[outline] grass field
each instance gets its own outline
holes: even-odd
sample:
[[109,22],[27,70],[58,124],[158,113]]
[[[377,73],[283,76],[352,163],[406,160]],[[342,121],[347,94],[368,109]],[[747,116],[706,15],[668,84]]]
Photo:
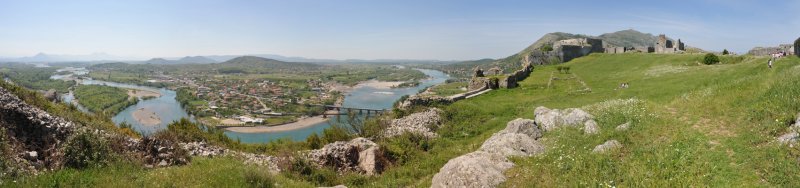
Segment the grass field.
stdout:
[[[475,150],[494,133],[504,128],[507,122],[516,118],[533,118],[533,109],[538,106],[553,108],[581,107],[595,115],[601,130],[600,134],[588,136],[576,128],[565,128],[545,133],[541,141],[547,146],[547,151],[540,156],[512,159],[518,165],[506,172],[508,179],[504,187],[597,187],[604,186],[637,187],[795,187],[800,185],[800,166],[797,159],[800,154],[797,149],[779,145],[773,140],[786,131],[800,109],[800,59],[794,57],[778,60],[773,69],[767,69],[766,58],[741,57],[722,57],[722,64],[701,65],[702,55],[612,54],[595,54],[563,64],[571,67],[570,73],[558,73],[554,66],[537,66],[529,78],[521,82],[518,88],[497,90],[443,107],[444,125],[437,131],[441,137],[426,143],[423,150],[400,150],[397,139],[378,142],[393,152],[404,151],[405,160],[389,167],[381,176],[367,177],[350,174],[335,176],[326,183],[300,183],[287,179],[285,174],[276,175],[273,180],[284,186],[332,186],[339,183],[352,187],[429,187],[431,179],[448,160]],[[26,185],[51,185],[54,180],[68,185],[77,185],[81,182],[104,186],[246,186],[249,181],[244,173],[251,169],[227,158],[199,158],[190,165],[152,170],[145,170],[124,165],[91,170],[53,172],[22,182]],[[591,154],[592,147],[614,138],[625,146],[618,152],[611,154]],[[615,131],[614,126],[631,121],[632,127],[626,131]],[[619,88],[620,83],[628,83],[630,87],[623,89]],[[105,180],[125,180],[110,183]]]

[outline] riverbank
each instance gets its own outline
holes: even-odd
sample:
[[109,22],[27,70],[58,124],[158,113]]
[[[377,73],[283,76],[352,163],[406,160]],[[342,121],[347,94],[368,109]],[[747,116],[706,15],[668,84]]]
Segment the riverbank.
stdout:
[[151,97],[153,98],[160,97],[162,93],[158,92],[145,90],[129,89],[128,88],[127,95],[128,93],[129,97],[136,98],[147,98]]
[[152,126],[161,124],[161,118],[153,112],[145,108],[140,108],[138,109],[132,113],[132,115],[136,121],[143,125]]
[[[228,127],[224,130],[235,132],[242,133],[262,133],[277,132],[290,131],[309,127],[325,122],[329,120],[329,118],[325,118],[321,115],[316,116],[299,119],[295,122],[280,125],[272,126],[259,126],[243,127],[245,126],[239,127]],[[337,111],[329,111],[325,113],[334,113]]]
[[406,82],[404,81],[381,81],[373,79],[371,80],[361,82],[355,86],[355,88],[362,87],[370,87],[378,89],[390,89],[395,88],[404,83]]

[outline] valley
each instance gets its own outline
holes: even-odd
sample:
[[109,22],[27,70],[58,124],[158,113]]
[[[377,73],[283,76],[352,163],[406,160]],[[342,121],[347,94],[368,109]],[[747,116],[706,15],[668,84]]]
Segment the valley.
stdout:
[[44,1],[4,1],[0,7],[0,124],[0,187],[294,187],[324,188],[423,187],[442,188],[559,187],[800,187],[800,72],[800,22],[793,21],[800,2],[710,1],[677,2],[623,1],[291,1],[84,1],[80,2]]

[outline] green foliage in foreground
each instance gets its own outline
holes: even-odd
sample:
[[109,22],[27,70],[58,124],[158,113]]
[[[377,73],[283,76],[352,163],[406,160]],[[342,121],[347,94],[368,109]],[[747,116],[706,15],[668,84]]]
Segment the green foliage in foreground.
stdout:
[[86,131],[79,131],[68,139],[64,150],[65,165],[68,167],[78,168],[95,167],[99,167],[105,165],[108,161],[112,152],[109,146],[108,141],[97,135]]
[[80,85],[75,88],[74,94],[80,104],[93,112],[106,114],[111,116],[123,110],[127,107],[136,104],[139,100],[136,98],[130,98],[125,89],[115,87],[99,85]]
[[244,164],[238,159],[226,157],[216,158],[206,158],[200,157],[192,160],[192,165],[152,169],[147,169],[131,162],[117,162],[106,167],[92,168],[82,170],[68,169],[45,173],[41,175],[28,177],[13,181],[5,181],[1,186],[22,187],[199,187],[314,187],[313,185],[289,179],[280,174],[274,175],[269,173],[265,168]]

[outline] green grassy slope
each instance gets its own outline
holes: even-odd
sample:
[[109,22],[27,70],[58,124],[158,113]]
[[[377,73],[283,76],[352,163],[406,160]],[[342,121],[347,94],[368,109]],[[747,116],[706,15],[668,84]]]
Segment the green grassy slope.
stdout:
[[[550,149],[544,156],[516,159],[518,166],[508,172],[507,186],[596,186],[602,184],[637,186],[667,185],[764,186],[789,186],[798,184],[797,150],[773,143],[774,138],[785,132],[789,122],[800,109],[800,72],[800,60],[796,58],[779,60],[773,70],[767,69],[764,58],[736,57],[724,57],[722,65],[699,65],[702,55],[625,54],[621,55],[595,54],[564,64],[571,67],[571,74],[558,74],[554,67],[537,67],[531,77],[522,82],[520,88],[495,91],[445,107],[446,123],[439,132],[443,137],[433,142],[430,150],[411,162],[387,171],[375,184],[389,186],[403,185],[428,186],[431,178],[449,159],[475,150],[493,133],[505,127],[505,123],[517,117],[533,118],[533,110],[537,105],[553,108],[584,107],[596,116],[602,130],[601,135],[585,136],[580,130],[568,128],[547,133],[543,140]],[[610,139],[619,140],[625,146],[620,153],[611,155],[591,155],[591,148]],[[615,132],[613,127],[629,121],[633,123],[632,128],[625,132]],[[621,83],[630,83],[628,89],[617,89]],[[550,82],[550,76],[559,78]]]

